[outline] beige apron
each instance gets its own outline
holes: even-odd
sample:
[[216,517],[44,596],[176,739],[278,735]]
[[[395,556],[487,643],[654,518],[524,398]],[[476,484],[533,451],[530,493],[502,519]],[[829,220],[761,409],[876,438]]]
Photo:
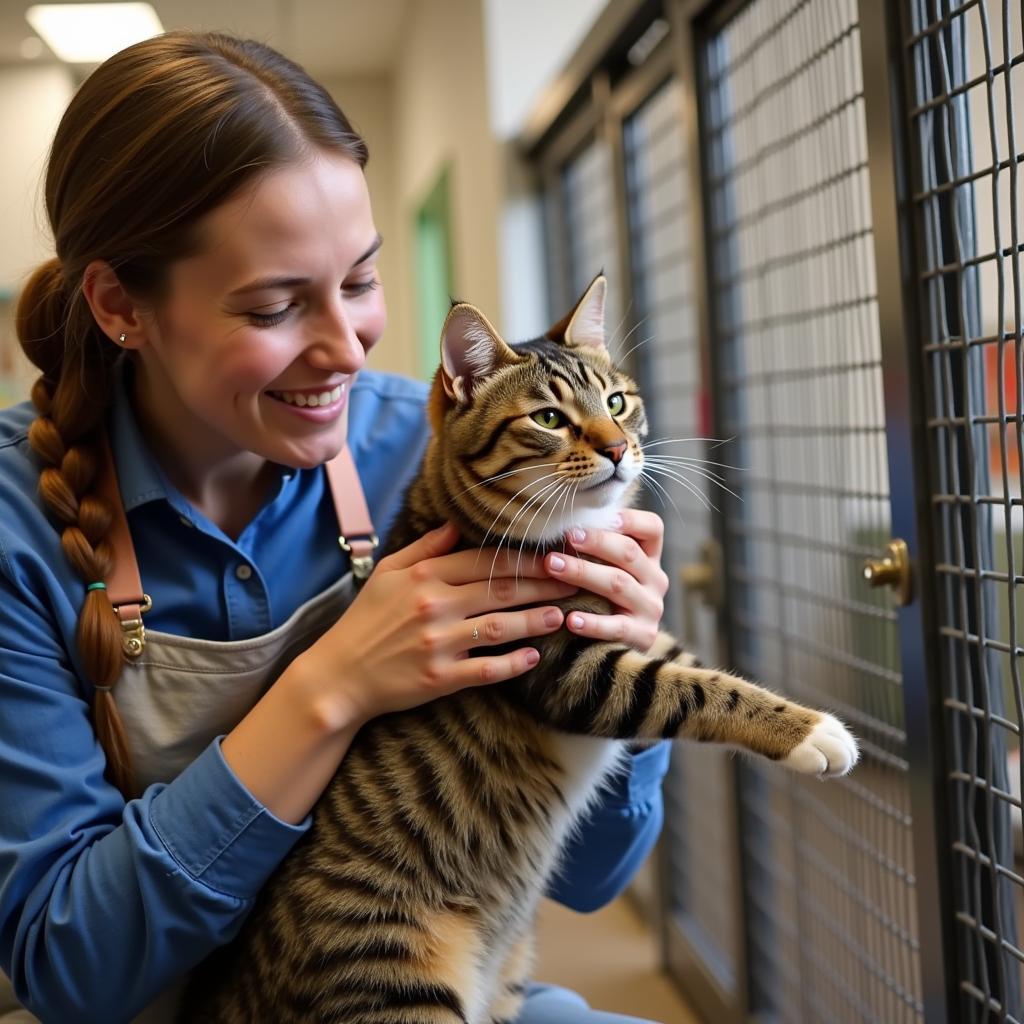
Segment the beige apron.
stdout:
[[[351,555],[352,571],[298,608],[285,623],[268,633],[254,638],[227,642],[202,640],[145,630],[139,620],[148,600],[143,594],[125,516],[115,517],[110,536],[117,556],[115,570],[107,591],[121,618],[126,652],[140,650],[126,659],[126,665],[114,691],[132,751],[139,789],[172,780],[219,735],[230,732],[290,663],[335,623],[352,602],[360,584],[372,567],[372,549],[377,543],[353,461],[347,447],[326,467],[339,521],[339,542]],[[185,981],[183,977],[134,1018],[132,1024],[172,1024]],[[19,1007],[8,978],[0,972],[0,1024],[39,1024],[38,1019]],[[122,508],[109,451],[103,485],[115,508]]]

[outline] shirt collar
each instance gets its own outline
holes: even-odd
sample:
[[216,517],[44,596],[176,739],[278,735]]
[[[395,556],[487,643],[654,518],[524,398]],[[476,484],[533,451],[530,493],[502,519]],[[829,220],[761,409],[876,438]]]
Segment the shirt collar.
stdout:
[[146,444],[131,406],[130,391],[133,374],[128,355],[117,361],[114,371],[115,383],[108,424],[110,440],[123,505],[126,512],[151,501],[169,498],[167,484]]
[[[151,452],[142,434],[131,404],[130,396],[135,370],[127,353],[114,366],[115,383],[108,423],[110,440],[123,506],[126,513],[148,502],[165,500],[180,514],[193,518],[195,511],[176,487],[171,483]],[[276,500],[300,473],[282,465],[281,479],[271,499]]]

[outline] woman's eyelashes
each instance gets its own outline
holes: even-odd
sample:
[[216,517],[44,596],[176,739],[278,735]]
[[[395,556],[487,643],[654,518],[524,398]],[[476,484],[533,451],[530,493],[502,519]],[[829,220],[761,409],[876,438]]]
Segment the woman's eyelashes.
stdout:
[[249,312],[245,314],[253,326],[266,328],[275,326],[285,320],[293,306],[289,306],[277,312],[266,314],[261,314],[254,312]]
[[[264,314],[249,310],[245,315],[253,325],[262,328],[270,328],[283,322],[296,307],[296,303],[292,303],[280,310]],[[379,287],[379,281],[376,277],[366,281],[343,286],[343,290],[351,297],[357,298]]]

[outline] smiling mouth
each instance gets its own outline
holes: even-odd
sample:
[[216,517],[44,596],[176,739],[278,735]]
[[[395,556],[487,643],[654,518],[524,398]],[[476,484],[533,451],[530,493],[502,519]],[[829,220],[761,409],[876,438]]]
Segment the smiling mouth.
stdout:
[[338,402],[347,389],[344,383],[332,389],[326,389],[318,392],[266,391],[267,395],[279,401],[302,408],[312,408],[328,406]]

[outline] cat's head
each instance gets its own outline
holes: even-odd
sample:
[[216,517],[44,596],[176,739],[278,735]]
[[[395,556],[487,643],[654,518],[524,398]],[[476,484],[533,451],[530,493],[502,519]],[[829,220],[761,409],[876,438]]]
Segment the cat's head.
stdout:
[[539,544],[559,539],[570,525],[603,526],[621,508],[628,507],[637,490],[643,461],[640,443],[649,429],[636,381],[616,367],[606,347],[604,315],[607,280],[599,274],[576,305],[561,321],[539,338],[507,344],[482,312],[466,302],[453,304],[441,333],[441,364],[434,378],[429,410],[448,506],[460,508],[463,518],[496,536]]

